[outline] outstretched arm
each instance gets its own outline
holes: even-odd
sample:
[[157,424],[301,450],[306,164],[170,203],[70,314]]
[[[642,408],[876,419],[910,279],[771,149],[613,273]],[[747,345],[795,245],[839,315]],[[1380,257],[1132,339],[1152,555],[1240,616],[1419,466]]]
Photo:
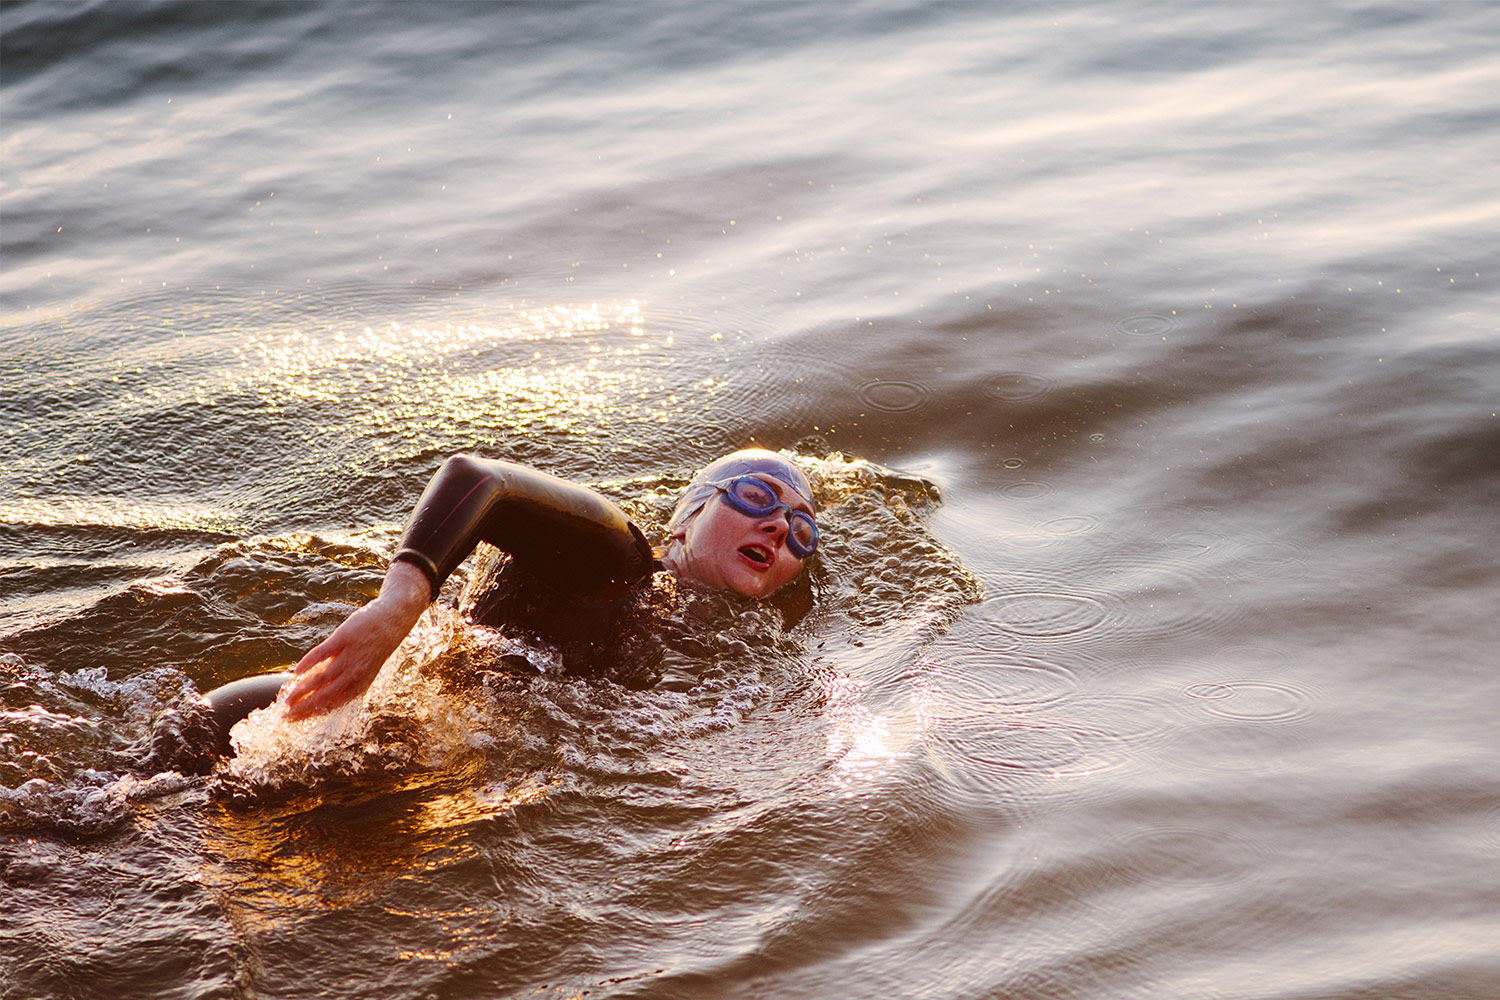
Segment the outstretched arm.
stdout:
[[350,617],[299,661],[286,695],[289,717],[299,718],[332,709],[363,693],[438,593],[443,582],[482,540],[493,544],[553,586],[583,598],[614,598],[651,572],[651,548],[618,507],[591,489],[514,463],[456,455],[446,461],[430,481],[407,526],[378,597]]
[[307,653],[294,667],[294,677],[285,693],[289,717],[295,719],[336,708],[364,692],[431,602],[428,577],[416,567],[406,562],[393,562],[376,599],[353,613],[325,640]]

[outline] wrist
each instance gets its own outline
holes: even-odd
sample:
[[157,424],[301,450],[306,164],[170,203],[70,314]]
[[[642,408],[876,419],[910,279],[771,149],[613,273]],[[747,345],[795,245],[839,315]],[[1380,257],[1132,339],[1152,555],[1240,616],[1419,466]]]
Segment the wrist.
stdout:
[[405,561],[391,563],[383,582],[380,593],[376,600],[414,621],[434,598],[428,577],[417,567]]

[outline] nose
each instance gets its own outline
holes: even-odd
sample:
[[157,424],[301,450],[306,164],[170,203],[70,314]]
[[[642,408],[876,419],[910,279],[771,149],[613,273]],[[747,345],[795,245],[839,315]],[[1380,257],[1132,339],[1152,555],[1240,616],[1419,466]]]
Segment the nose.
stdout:
[[785,513],[785,508],[775,510],[759,519],[758,530],[773,536],[775,545],[782,545],[790,528],[789,514]]

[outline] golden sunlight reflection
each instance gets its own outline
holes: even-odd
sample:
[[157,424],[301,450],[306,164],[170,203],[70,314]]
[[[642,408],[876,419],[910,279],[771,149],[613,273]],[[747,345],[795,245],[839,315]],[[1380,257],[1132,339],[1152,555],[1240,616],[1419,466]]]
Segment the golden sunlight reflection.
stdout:
[[667,423],[678,404],[662,371],[673,336],[651,336],[640,303],[631,302],[611,307],[555,305],[516,312],[505,325],[449,324],[439,327],[409,326],[396,322],[356,333],[338,332],[314,335],[298,330],[276,335],[252,335],[236,349],[239,370],[228,372],[229,388],[257,392],[273,410],[296,399],[339,404],[340,427],[359,427],[379,435],[423,427],[439,431],[473,423],[502,425],[519,417],[563,433],[602,426],[604,418]]
[[79,526],[149,530],[175,530],[230,533],[235,531],[235,521],[225,512],[209,504],[181,502],[155,504],[111,499],[105,500],[66,497],[52,499],[26,498],[19,500],[0,501],[0,525],[23,525],[36,527]]
[[205,863],[200,880],[233,902],[236,919],[264,930],[305,919],[316,909],[333,909],[389,897],[393,886],[419,872],[448,868],[477,853],[477,842],[471,835],[474,826],[546,797],[550,787],[545,781],[533,777],[513,787],[494,786],[446,791],[435,788],[413,788],[418,796],[403,809],[395,806],[404,795],[398,790],[378,809],[314,798],[288,808],[247,812],[221,806],[210,811],[203,833]]
[[866,702],[868,682],[852,676],[836,675],[822,683],[826,706],[824,717],[829,727],[827,738],[827,754],[836,764],[838,785],[847,788],[853,779],[885,776],[884,768],[904,756],[907,747],[892,748],[893,736],[889,719],[872,712]]

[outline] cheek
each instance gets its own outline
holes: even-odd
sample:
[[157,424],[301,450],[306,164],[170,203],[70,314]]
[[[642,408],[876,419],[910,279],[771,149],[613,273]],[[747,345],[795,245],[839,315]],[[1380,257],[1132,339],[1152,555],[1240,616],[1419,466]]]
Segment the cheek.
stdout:
[[735,531],[737,527],[724,516],[735,514],[724,505],[715,503],[706,508],[697,516],[689,527],[686,540],[690,546],[705,554],[725,549],[736,536]]
[[688,526],[682,541],[683,552],[691,575],[700,582],[716,586],[725,586],[722,563],[731,549],[731,532],[727,530],[722,519],[706,511],[696,517]]

